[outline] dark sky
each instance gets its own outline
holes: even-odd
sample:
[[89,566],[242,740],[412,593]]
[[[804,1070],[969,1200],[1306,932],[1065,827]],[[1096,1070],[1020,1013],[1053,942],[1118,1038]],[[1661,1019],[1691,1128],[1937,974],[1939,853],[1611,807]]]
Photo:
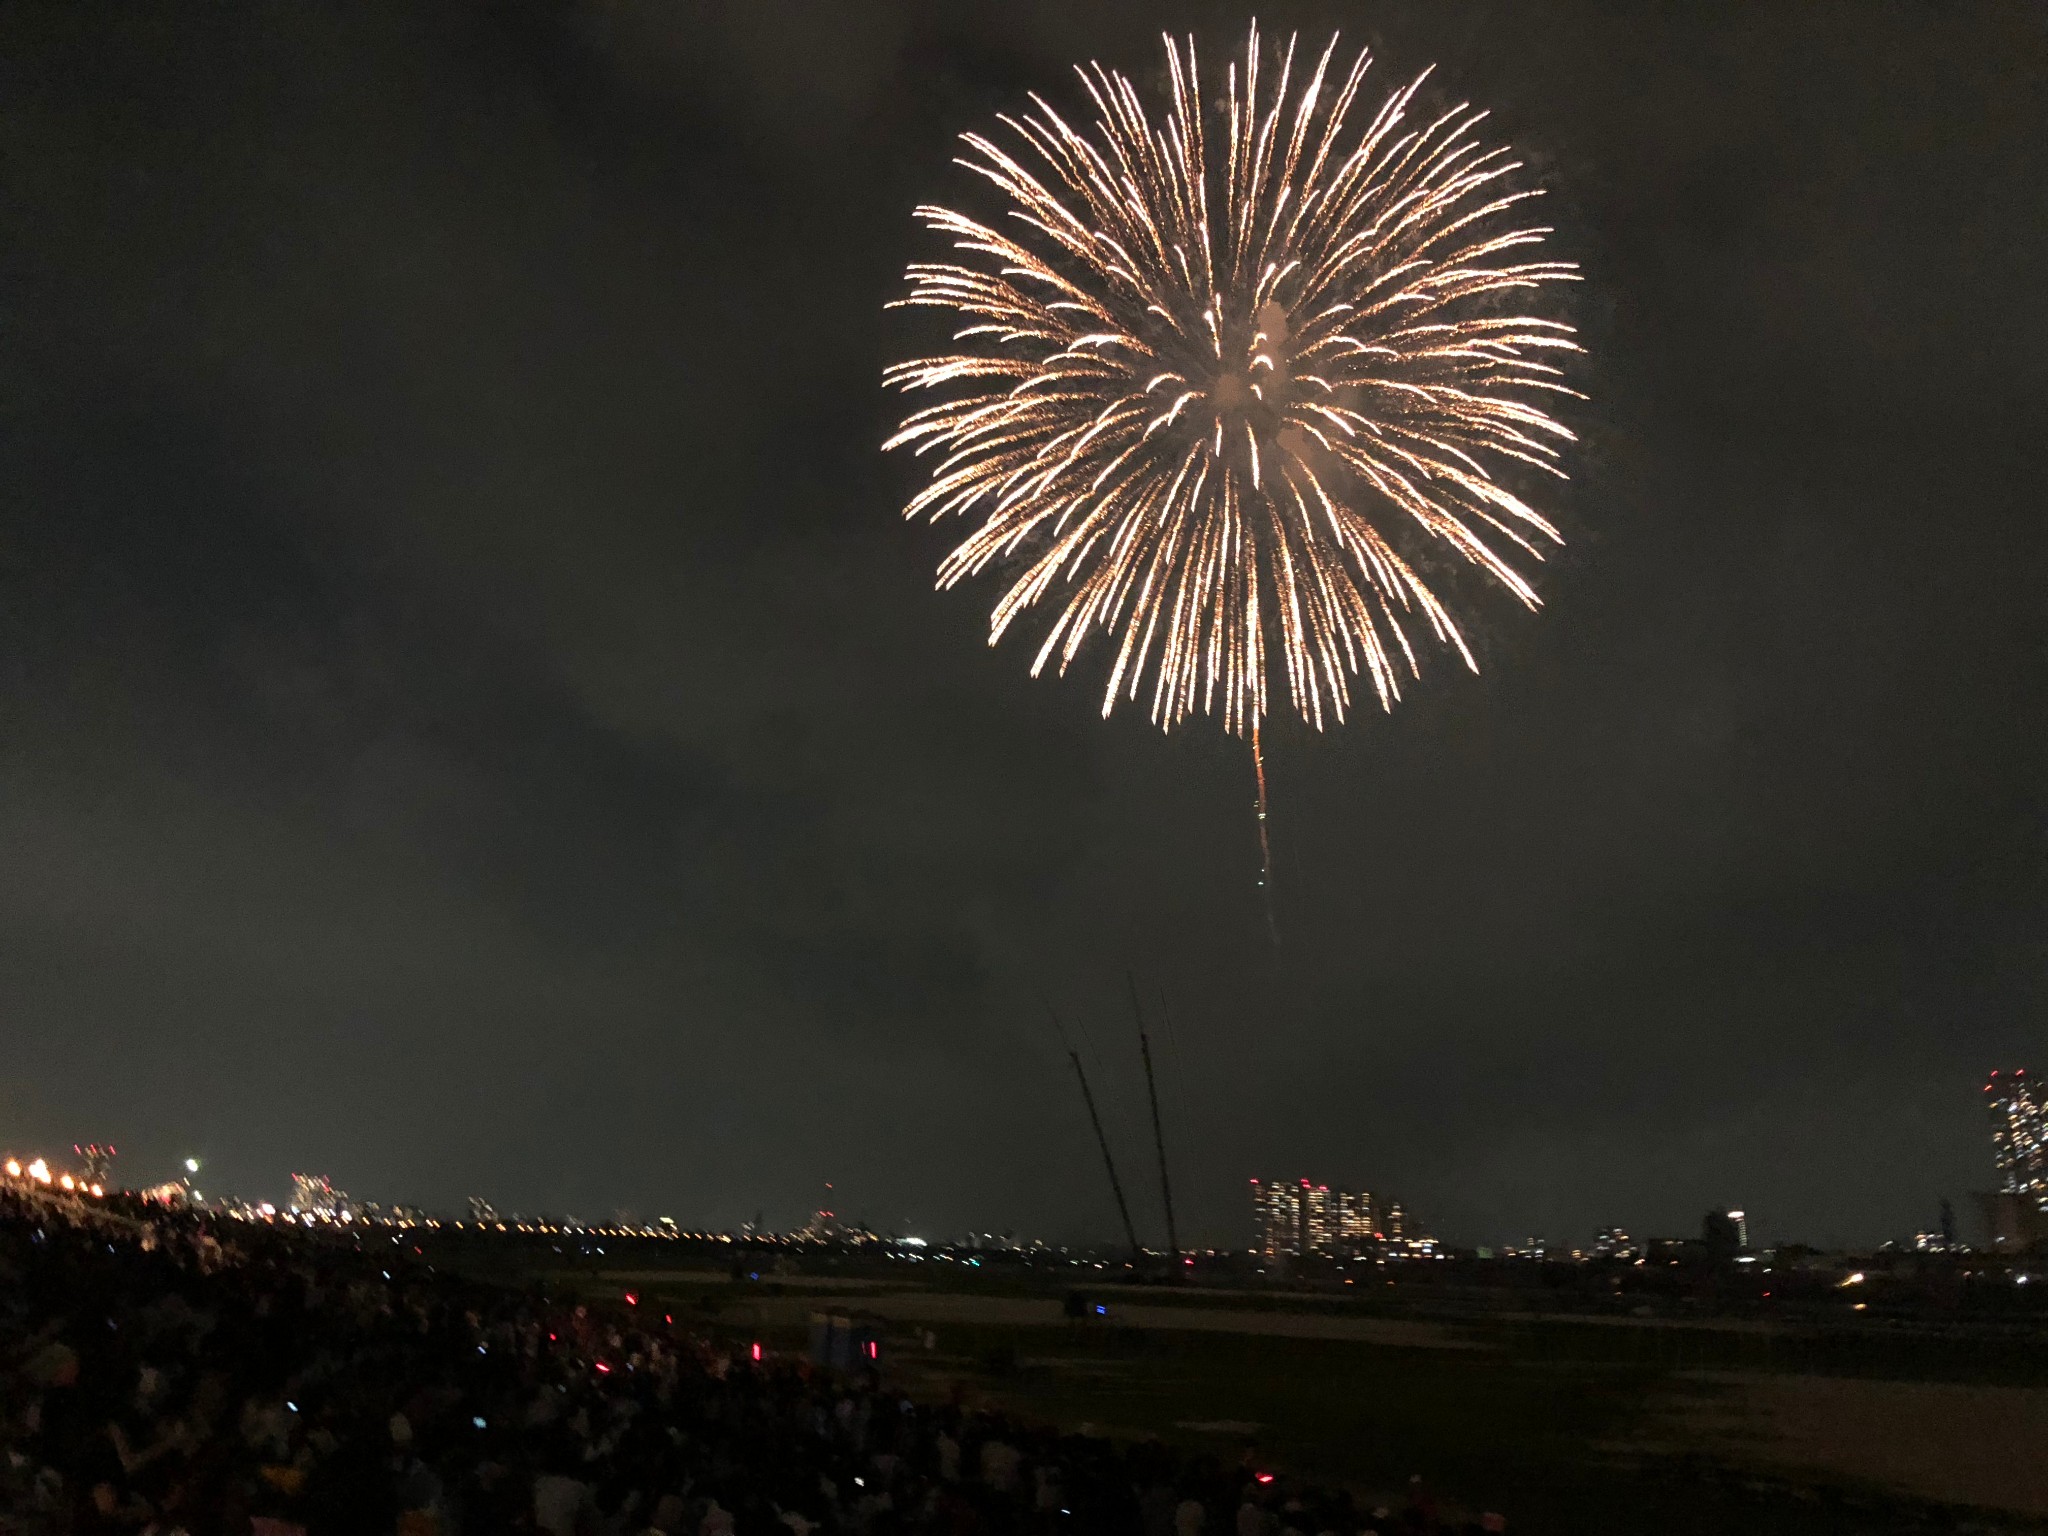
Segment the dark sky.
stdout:
[[1573,298],[1595,355],[1542,616],[1494,598],[1476,614],[1483,677],[1437,662],[1406,705],[1321,738],[1279,725],[1270,749],[1283,947],[1259,920],[1247,756],[1211,726],[1164,739],[1138,714],[1101,723],[1092,681],[1031,682],[1028,646],[984,647],[988,589],[931,592],[946,534],[897,519],[915,470],[876,453],[892,416],[877,375],[912,337],[880,308],[921,253],[912,203],[968,195],[950,141],[1091,56],[1153,79],[1161,25],[1198,27],[1220,57],[1245,13],[1210,3],[696,3],[78,6],[6,5],[0,188],[0,1143],[43,1148],[112,1135],[134,1177],[201,1154],[213,1186],[274,1199],[305,1168],[368,1196],[788,1224],[835,1182],[840,1211],[906,1230],[1108,1237],[1115,1217],[1044,999],[1082,1028],[1147,1237],[1161,1240],[1123,971],[1172,1006],[1165,1100],[1186,1233],[1242,1244],[1247,1176],[1307,1174],[1402,1195],[1454,1239],[1693,1229],[1709,1201],[1745,1204],[1764,1237],[1867,1241],[1910,1231],[1989,1178],[1982,1072],[2048,1054],[2043,819],[2048,445],[2048,33],[2037,5],[1283,5],[1262,22],[1372,42],[1389,82],[1430,62],[1529,156],[1589,282]]

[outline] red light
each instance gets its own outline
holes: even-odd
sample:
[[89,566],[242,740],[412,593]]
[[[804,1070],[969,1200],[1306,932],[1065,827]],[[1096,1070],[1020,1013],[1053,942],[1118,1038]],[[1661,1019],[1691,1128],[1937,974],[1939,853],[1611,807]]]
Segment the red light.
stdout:
[[602,1361],[596,1362],[596,1370],[602,1374],[609,1374],[611,1370],[610,1364]]
[[665,1324],[672,1324],[673,1321],[672,1314],[664,1314],[664,1320]]
[[1271,1484],[1274,1480],[1274,1474],[1267,1472],[1256,1473],[1256,1481],[1262,1484]]
[[624,1298],[628,1305],[637,1306],[638,1296],[636,1292],[629,1290],[624,1293]]
[[878,1344],[870,1340],[867,1346],[867,1352],[870,1359],[878,1359]]
[[557,1335],[551,1331],[548,1336],[551,1343],[557,1341]]
[[758,1362],[763,1358],[762,1345],[757,1341],[752,1344],[751,1349],[751,1356],[752,1360]]

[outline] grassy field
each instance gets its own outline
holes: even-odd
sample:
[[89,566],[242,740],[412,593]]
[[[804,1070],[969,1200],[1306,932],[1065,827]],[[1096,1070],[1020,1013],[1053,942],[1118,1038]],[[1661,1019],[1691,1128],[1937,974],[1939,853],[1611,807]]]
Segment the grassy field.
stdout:
[[[1064,1319],[1059,1289],[1006,1277],[887,1275],[773,1275],[735,1281],[729,1270],[535,1255],[519,1275],[610,1302],[633,1290],[644,1314],[659,1309],[695,1329],[798,1351],[814,1310],[862,1313],[886,1330],[891,1374],[916,1395],[998,1404],[1044,1422],[1121,1436],[1153,1435],[1233,1461],[1248,1455],[1276,1469],[1341,1482],[1391,1503],[1419,1472],[1453,1505],[1506,1512],[1515,1531],[1593,1536],[1651,1531],[1687,1536],[2048,1530],[2048,1388],[2002,1384],[2000,1356],[1934,1351],[1882,1335],[1778,1334],[1752,1325],[1526,1316],[1420,1316],[1398,1297],[1315,1299],[1099,1289],[1111,1318],[1078,1326]],[[1889,1380],[1961,1359],[1967,1381]]]
[[[1900,1480],[1865,1438],[1827,1436],[1822,1415],[1801,1416],[1798,1397],[1775,1400],[1808,1435],[1792,1440],[1748,1393],[1750,1379],[1518,1354],[1295,1338],[1106,1328],[1063,1331],[953,1327],[942,1338],[951,1360],[899,1359],[899,1370],[934,1394],[963,1379],[973,1394],[1048,1421],[1116,1434],[1153,1434],[1234,1460],[1246,1452],[1275,1467],[1346,1483],[1373,1497],[1391,1500],[1417,1472],[1460,1504],[1509,1513],[1517,1530],[1540,1532],[1861,1532],[1953,1529],[1984,1516],[1970,1504],[2007,1502],[2016,1487],[2004,1479]],[[1978,1412],[1974,1433],[1998,1425],[1993,1443],[1946,1436],[1947,1452],[1968,1445],[1972,1467],[2039,1465],[2035,1423]],[[1770,1388],[1824,1381],[1834,1389],[1824,1414],[1856,1410],[1866,1427],[1900,1406],[1878,1395],[1897,1384],[1790,1376],[1757,1379]],[[1886,1439],[1921,1448],[1921,1473],[1945,1466],[1939,1414],[1896,1415]],[[1996,1523],[2003,1529],[2034,1529],[2022,1507]],[[1965,1397],[2015,1389],[1948,1388]]]

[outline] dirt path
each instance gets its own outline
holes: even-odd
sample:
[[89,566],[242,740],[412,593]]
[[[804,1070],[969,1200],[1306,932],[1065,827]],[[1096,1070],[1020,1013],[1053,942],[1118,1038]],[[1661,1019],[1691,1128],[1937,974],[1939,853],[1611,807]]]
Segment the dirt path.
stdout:
[[[1482,1348],[1439,1325],[1425,1322],[1312,1313],[1265,1312],[1218,1308],[1116,1304],[1112,1306],[1111,1325],[1151,1330],[1182,1331],[1363,1342],[1386,1346],[1459,1350]],[[1060,1301],[1050,1298],[986,1296],[929,1292],[866,1296],[852,1304],[861,1312],[894,1320],[928,1325],[959,1324],[1036,1328],[1071,1327]],[[824,1298],[765,1298],[757,1304],[765,1320],[792,1321],[814,1308]]]

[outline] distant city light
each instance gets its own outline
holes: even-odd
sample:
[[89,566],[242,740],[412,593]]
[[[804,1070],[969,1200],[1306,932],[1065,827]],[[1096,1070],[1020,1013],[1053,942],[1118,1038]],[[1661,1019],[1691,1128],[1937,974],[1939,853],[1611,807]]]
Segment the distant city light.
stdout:
[[1338,1258],[1435,1256],[1436,1245],[1414,1214],[1400,1203],[1365,1191],[1333,1190],[1330,1186],[1307,1179],[1266,1181],[1250,1179],[1256,1254],[1272,1262],[1307,1256]]
[[188,1174],[195,1174],[199,1171],[201,1164],[197,1158],[187,1157],[184,1161],[184,1167]]

